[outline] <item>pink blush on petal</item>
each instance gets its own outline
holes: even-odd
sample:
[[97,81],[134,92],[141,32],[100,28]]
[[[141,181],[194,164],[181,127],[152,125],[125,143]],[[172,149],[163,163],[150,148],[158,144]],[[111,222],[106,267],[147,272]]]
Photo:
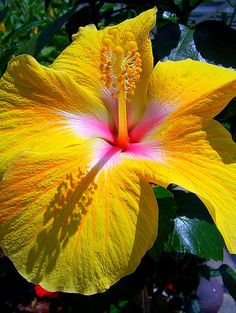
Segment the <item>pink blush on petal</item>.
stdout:
[[148,141],[150,142],[131,143],[128,147],[126,151],[124,153],[125,157],[135,159],[149,159],[156,160],[160,161],[162,158],[162,150],[160,146],[157,141]]
[[129,134],[130,142],[139,142],[151,133],[153,129],[157,127],[162,123],[164,119],[170,115],[174,109],[174,108],[170,106],[167,104],[159,104],[154,101],[150,102],[142,118],[138,124],[131,130]]
[[73,130],[75,134],[79,134],[77,135],[84,138],[102,138],[110,142],[114,142],[114,129],[113,131],[107,121],[102,120],[98,118],[82,115],[63,112],[62,115],[65,118],[62,122],[63,125],[64,123],[64,127]]

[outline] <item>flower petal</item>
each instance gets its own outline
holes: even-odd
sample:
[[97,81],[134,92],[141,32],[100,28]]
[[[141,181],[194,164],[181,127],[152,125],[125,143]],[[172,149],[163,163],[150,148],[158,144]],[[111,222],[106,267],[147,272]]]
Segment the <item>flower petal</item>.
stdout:
[[90,124],[101,124],[101,135],[97,126],[96,135],[102,137],[106,130],[109,134],[109,129],[112,124],[107,110],[98,98],[89,91],[88,88],[79,86],[67,73],[47,68],[38,64],[36,60],[30,56],[22,55],[11,60],[6,72],[0,82],[0,153],[1,159],[0,172],[6,167],[9,161],[13,159],[16,155],[26,150],[43,151],[53,150],[79,143],[89,136],[91,137],[96,134],[87,134],[86,137],[84,132],[74,131],[71,121],[68,117],[68,115],[77,117],[77,124],[82,128],[89,127]]
[[[157,229],[157,206],[155,198],[149,184],[142,181],[133,173],[123,166],[105,166],[109,158],[118,151],[113,148],[100,158],[90,172],[84,172],[88,161],[86,145],[81,148],[69,147],[67,153],[52,157],[35,154],[20,157],[11,168],[7,170],[1,184],[0,239],[1,245],[6,255],[10,257],[21,274],[30,281],[41,285],[48,290],[57,290],[87,294],[103,292],[122,277],[131,273],[135,270],[144,254],[152,245],[156,237]],[[98,144],[99,153],[94,150],[93,156],[106,150],[106,145],[100,149]],[[78,151],[84,151],[81,156]]]
[[[231,136],[219,123],[213,120],[207,122],[201,118],[196,116],[190,116],[176,118],[169,123],[164,123],[156,136],[162,153],[157,161],[152,160],[146,161],[137,161],[133,169],[142,179],[160,184],[166,187],[171,183],[176,184],[194,193],[204,202],[221,233],[230,252],[236,252],[236,190],[236,144],[232,141]],[[132,167],[131,161],[129,166]]]
[[[102,95],[102,90],[104,90],[105,86],[101,79],[100,65],[101,63],[100,54],[102,46],[102,38],[107,35],[110,29],[114,28],[114,26],[108,27],[102,30],[97,30],[95,25],[89,25],[85,27],[81,27],[78,33],[74,35],[72,44],[64,50],[51,66],[53,69],[66,71],[68,73],[81,85],[88,86],[94,90],[96,90]],[[156,19],[156,8],[154,8],[140,14],[140,15],[134,18],[125,20],[125,21],[115,26],[122,32],[131,31],[134,35],[134,39],[137,43],[143,66],[141,76],[133,97],[133,102],[135,106],[135,111],[137,116],[133,116],[133,119],[138,119],[143,112],[146,104],[146,96],[147,86],[153,66],[153,62],[151,42],[149,36],[150,30],[154,27]]]
[[194,61],[189,59],[190,60],[159,62],[154,68],[148,91],[148,98],[151,103],[155,102],[157,107],[159,107],[161,112],[165,112],[174,118],[186,114],[193,114],[207,118],[216,116],[229,102],[236,95],[236,73],[234,70],[221,67],[198,61]]

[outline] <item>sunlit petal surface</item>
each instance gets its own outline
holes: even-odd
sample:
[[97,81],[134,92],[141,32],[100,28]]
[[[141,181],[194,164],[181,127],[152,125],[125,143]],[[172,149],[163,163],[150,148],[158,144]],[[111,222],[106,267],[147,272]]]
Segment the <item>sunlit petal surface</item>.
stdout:
[[153,71],[148,92],[148,101],[155,101],[161,111],[165,110],[170,113],[174,112],[173,117],[189,114],[193,114],[207,118],[212,118],[218,114],[235,95],[236,83],[235,71],[206,63],[187,59],[189,60],[158,62]]
[[[0,203],[5,209],[0,219],[1,225],[0,241],[4,243],[4,250],[11,258],[23,276],[35,283],[39,281],[42,286],[49,290],[64,290],[89,294],[104,291],[123,276],[131,273],[137,266],[145,252],[149,249],[157,234],[157,204],[150,186],[144,181],[140,181],[139,177],[123,166],[106,166],[106,163],[118,158],[116,150],[109,150],[101,157],[101,151],[107,151],[101,142],[100,147],[93,143],[84,146],[64,149],[64,154],[53,156],[34,154],[19,158],[5,174],[0,197]],[[86,157],[90,152],[88,146],[93,147],[95,155],[100,155],[96,164],[88,171],[85,165],[89,161]]]

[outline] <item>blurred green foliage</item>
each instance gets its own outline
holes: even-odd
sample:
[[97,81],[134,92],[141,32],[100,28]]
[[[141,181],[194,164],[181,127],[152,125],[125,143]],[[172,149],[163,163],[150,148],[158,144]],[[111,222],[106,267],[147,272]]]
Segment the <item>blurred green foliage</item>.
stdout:
[[[49,65],[71,41],[72,34],[77,32],[79,27],[92,23],[101,28],[135,16],[139,13],[154,6],[158,7],[157,28],[152,32],[153,50],[155,62],[168,59],[175,60],[190,58],[236,68],[236,31],[231,25],[236,14],[236,7],[232,1],[228,1],[233,9],[232,17],[223,21],[204,21],[200,23],[189,19],[191,13],[203,0],[102,1],[48,0],[43,1],[23,0],[6,0],[0,2],[0,74],[4,73],[8,62],[13,56],[25,53],[33,55],[42,64]],[[77,295],[61,294],[59,300],[53,300],[43,299],[50,304],[50,312],[120,313],[191,312],[200,312],[199,307],[193,305],[196,298],[196,290],[201,276],[210,276],[211,270],[204,265],[205,260],[210,259],[222,260],[223,254],[223,241],[203,204],[193,195],[180,190],[176,190],[176,186],[170,186],[169,190],[165,190],[159,187],[153,187],[159,206],[160,212],[159,235],[153,247],[143,259],[135,273],[122,279],[105,293],[88,297]],[[1,271],[0,276],[0,310],[5,313],[20,312],[19,304],[23,303],[24,307],[35,311],[33,302],[35,297],[33,286],[22,279],[17,273],[8,259],[4,258],[0,260]],[[236,101],[232,100],[228,106],[215,118],[229,129],[235,141],[236,138]],[[217,273],[222,275],[225,284],[231,294],[235,299],[236,274],[229,267],[221,267]],[[186,241],[186,231],[190,235]]]

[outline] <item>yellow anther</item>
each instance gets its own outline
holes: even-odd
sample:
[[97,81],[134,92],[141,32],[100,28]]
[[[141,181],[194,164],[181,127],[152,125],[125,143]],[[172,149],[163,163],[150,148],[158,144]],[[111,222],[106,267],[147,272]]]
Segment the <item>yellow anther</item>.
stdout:
[[117,35],[119,33],[119,29],[115,27],[113,28],[108,30],[108,34],[113,35]]
[[125,75],[123,74],[121,74],[118,79],[118,82],[120,82],[124,81],[125,77]]
[[102,55],[103,54],[107,51],[107,50],[106,46],[105,48],[104,46],[103,49],[102,47],[100,51]]
[[102,44],[106,47],[110,47],[112,44],[112,40],[108,37],[103,37],[102,40]]
[[142,68],[140,67],[136,67],[136,69],[135,69],[137,74],[140,74],[142,72]]
[[122,47],[120,46],[116,46],[113,50],[113,51],[117,57],[119,57],[123,55],[124,53],[124,51]]
[[137,42],[133,40],[127,42],[127,47],[128,45],[129,50],[136,50],[137,48]]
[[128,72],[128,77],[130,78],[136,75],[136,74],[131,67],[130,69],[129,67]]
[[106,70],[106,68],[104,64],[100,64],[100,70],[103,74]]
[[134,38],[134,34],[130,31],[125,31],[125,32],[124,36],[126,40],[133,40]]
[[134,89],[136,89],[132,86],[127,89],[129,90],[127,90],[130,95],[133,95],[134,93]]

